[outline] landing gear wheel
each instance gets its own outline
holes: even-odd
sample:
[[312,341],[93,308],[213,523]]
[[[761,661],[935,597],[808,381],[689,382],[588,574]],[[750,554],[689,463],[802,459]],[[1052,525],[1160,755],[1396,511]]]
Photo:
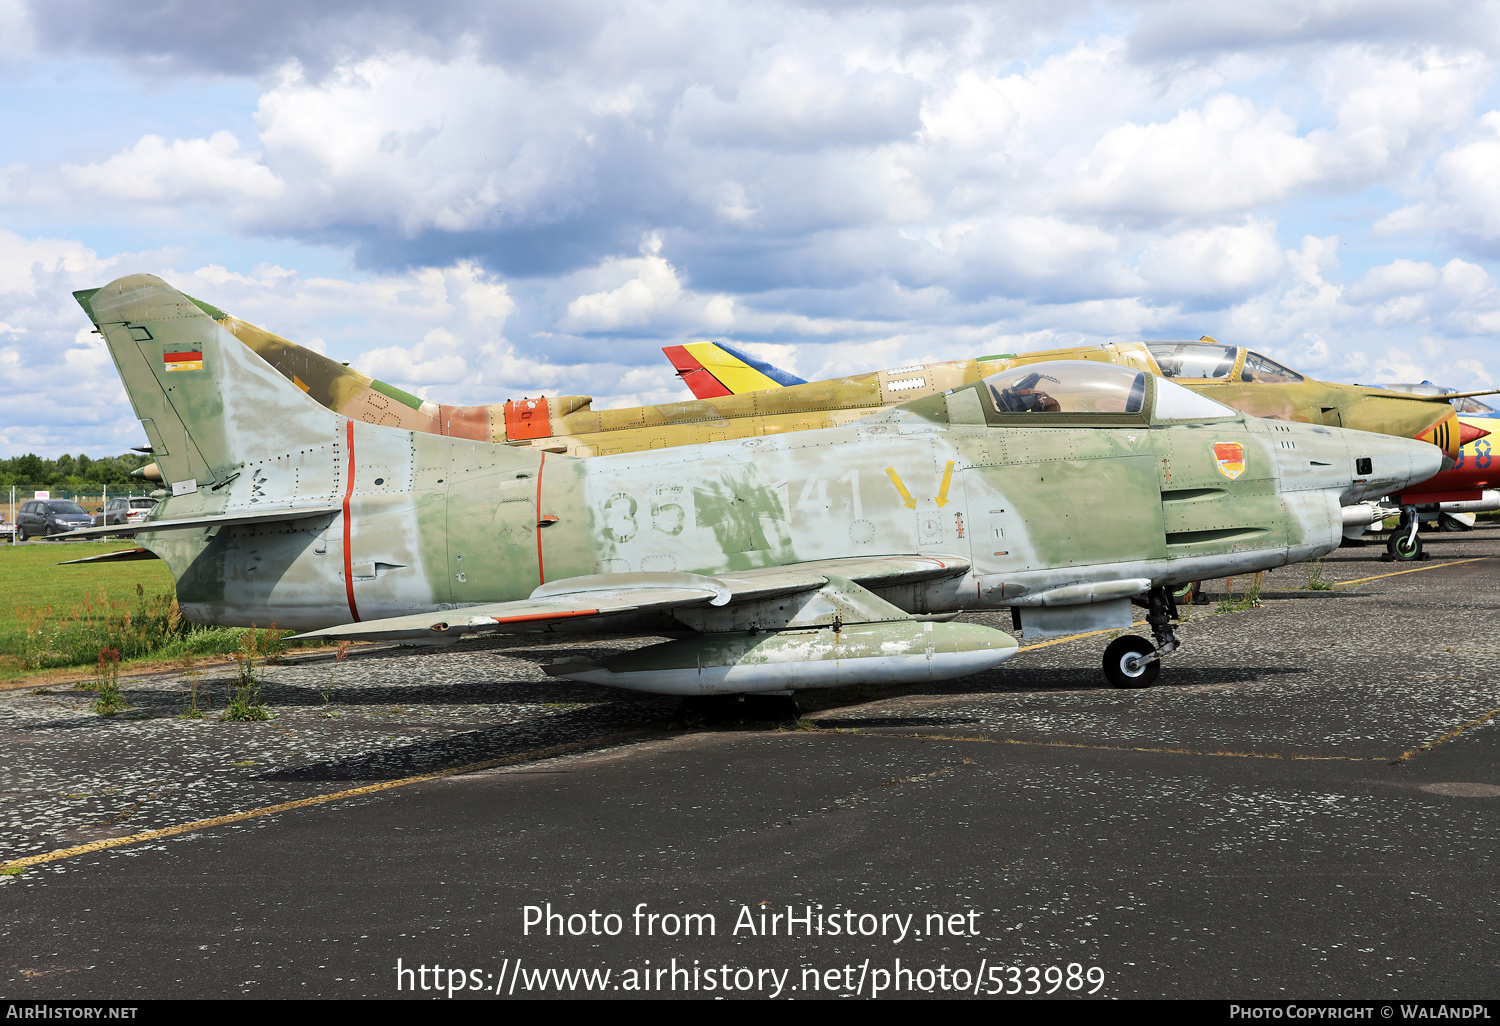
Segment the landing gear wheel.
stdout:
[[1419,534],[1410,534],[1408,529],[1397,529],[1387,542],[1387,551],[1389,559],[1399,561],[1414,561],[1423,559],[1423,542]]
[[1202,590],[1202,582],[1190,582],[1173,591],[1173,598],[1177,604],[1208,605],[1209,600]]
[[1138,636],[1124,636],[1115,640],[1106,648],[1103,658],[1103,671],[1111,686],[1118,688],[1143,688],[1151,686],[1159,676],[1161,665],[1154,648],[1148,640]]

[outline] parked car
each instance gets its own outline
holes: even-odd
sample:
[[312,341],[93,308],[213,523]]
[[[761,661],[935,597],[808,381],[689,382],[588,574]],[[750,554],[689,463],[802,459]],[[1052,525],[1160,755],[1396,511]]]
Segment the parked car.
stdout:
[[73,500],[30,500],[22,505],[17,517],[16,539],[22,542],[34,537],[45,537],[63,535],[92,525],[92,517]]
[[103,512],[92,516],[92,525],[97,527],[117,525],[136,524],[145,519],[157,505],[158,500],[146,497],[117,497],[109,499]]

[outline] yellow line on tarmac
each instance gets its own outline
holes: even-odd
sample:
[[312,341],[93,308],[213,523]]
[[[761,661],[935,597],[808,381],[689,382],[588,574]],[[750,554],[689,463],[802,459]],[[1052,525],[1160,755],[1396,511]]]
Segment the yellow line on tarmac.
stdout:
[[[1066,636],[1019,648],[1017,652],[1024,652],[1107,633],[1115,633],[1125,630],[1125,628],[1109,628]],[[1131,627],[1139,627],[1144,625],[1144,621],[1136,621]]]
[[1335,583],[1334,588],[1350,586],[1382,578],[1454,566],[1482,560],[1491,557],[1474,557],[1472,558],[1425,566],[1383,574],[1366,577]]
[[1120,628],[1111,628],[1075,634],[1019,648],[1018,652],[1024,652],[1089,637],[1121,630]]
[[569,750],[615,740],[638,732],[631,731],[500,758],[288,802],[126,836],[106,839],[77,846],[11,860],[0,864],[0,871],[12,874],[28,867],[101,850],[130,845],[311,806],[504,765],[528,761],[562,753]]

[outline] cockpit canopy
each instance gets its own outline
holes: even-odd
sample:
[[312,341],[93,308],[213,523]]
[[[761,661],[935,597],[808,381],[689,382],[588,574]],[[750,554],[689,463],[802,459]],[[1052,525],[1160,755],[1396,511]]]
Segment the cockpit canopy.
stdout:
[[1092,361],[1049,361],[1021,366],[984,378],[998,414],[1058,413],[1069,414],[1140,414],[1145,404],[1146,372],[1115,364]]
[[1146,344],[1165,378],[1187,378],[1230,381],[1273,383],[1298,383],[1305,380],[1303,376],[1258,353],[1237,347],[1208,342],[1151,342]]
[[1145,419],[1150,383],[1154,381],[1154,419],[1159,420],[1203,419],[1237,417],[1238,412],[1175,383],[1129,366],[1097,361],[1049,361],[1016,367],[984,378],[981,386],[987,390],[997,414],[1004,418],[1017,415],[1058,414],[1073,417],[1084,415],[1110,415]]

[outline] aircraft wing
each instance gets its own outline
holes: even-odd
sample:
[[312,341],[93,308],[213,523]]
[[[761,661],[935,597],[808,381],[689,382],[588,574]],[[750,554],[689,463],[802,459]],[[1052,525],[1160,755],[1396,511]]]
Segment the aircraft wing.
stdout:
[[[564,579],[543,585],[525,599],[345,624],[299,634],[293,639],[428,640],[454,640],[465,634],[497,631],[520,624],[541,626],[580,619],[701,606],[719,607],[824,588],[834,576],[862,585],[884,587],[960,575],[968,571],[970,563],[960,558],[901,555],[824,560],[710,576],[686,573],[635,573],[594,575]],[[884,604],[872,594],[869,599]]]

